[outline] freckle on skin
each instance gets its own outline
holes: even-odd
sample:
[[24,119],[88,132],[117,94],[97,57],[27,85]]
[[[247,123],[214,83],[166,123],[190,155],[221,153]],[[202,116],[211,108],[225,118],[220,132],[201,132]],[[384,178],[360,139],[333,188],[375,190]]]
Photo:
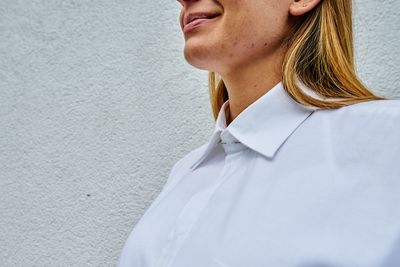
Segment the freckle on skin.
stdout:
[[230,56],[228,57],[232,57],[231,58],[235,55],[232,53],[228,55]]
[[263,44],[265,45],[263,46],[267,46],[267,42]]
[[225,48],[225,45],[223,44],[222,43],[221,48]]
[[254,47],[254,43],[253,44],[252,42],[251,47]]
[[237,42],[234,42],[233,45],[236,46],[237,44]]

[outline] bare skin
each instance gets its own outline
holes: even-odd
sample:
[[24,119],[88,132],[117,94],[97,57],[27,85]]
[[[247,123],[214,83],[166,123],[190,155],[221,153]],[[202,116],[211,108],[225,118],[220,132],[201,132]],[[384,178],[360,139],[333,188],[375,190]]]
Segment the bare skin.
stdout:
[[228,125],[245,109],[260,97],[266,93],[281,80],[281,68],[285,52],[283,41],[296,18],[312,10],[321,0],[192,0],[177,0],[182,6],[180,17],[180,22],[182,30],[184,29],[184,21],[188,14],[198,12],[207,12],[219,14],[217,17],[184,34],[185,43],[184,56],[188,63],[197,68],[216,72],[220,74],[227,88],[229,99],[229,118]]

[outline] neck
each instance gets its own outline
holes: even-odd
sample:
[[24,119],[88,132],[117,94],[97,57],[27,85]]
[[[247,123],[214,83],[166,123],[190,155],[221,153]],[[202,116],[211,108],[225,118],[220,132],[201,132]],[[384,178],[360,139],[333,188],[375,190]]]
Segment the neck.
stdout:
[[283,57],[282,53],[277,53],[269,57],[253,61],[247,64],[243,64],[239,66],[236,66],[227,72],[220,74],[228,91],[229,101],[229,110],[227,110],[228,115],[227,126],[232,121],[245,109],[281,81],[282,73],[282,67]]

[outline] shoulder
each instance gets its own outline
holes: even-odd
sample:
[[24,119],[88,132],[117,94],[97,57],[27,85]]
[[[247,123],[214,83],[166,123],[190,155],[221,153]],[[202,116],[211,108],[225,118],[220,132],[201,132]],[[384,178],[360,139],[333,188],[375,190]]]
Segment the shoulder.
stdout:
[[369,127],[379,126],[380,125],[390,127],[395,127],[400,129],[400,123],[398,123],[400,119],[400,100],[375,100],[358,103],[332,110],[317,110],[314,115],[319,118],[339,125],[353,125],[354,127],[361,126],[367,126],[364,124],[368,123]]
[[400,116],[400,99],[391,99],[389,100],[379,100],[367,101],[347,106],[340,108],[336,110],[338,115],[343,114],[350,115],[354,114],[355,115],[369,115],[376,114],[386,116],[390,115],[391,116]]
[[343,149],[350,153],[350,151],[357,152],[362,151],[366,153],[363,157],[371,156],[384,153],[387,155],[396,156],[400,155],[400,146],[398,145],[400,133],[400,100],[375,100],[355,104],[332,110],[318,110],[314,112],[311,125],[315,131],[322,134],[327,142],[339,149]]

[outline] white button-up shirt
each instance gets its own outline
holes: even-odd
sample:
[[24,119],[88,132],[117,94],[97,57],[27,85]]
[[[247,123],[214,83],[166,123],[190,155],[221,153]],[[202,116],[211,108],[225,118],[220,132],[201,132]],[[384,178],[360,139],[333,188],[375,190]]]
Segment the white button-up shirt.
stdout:
[[126,242],[119,259],[119,267],[375,267],[400,267],[400,100],[369,101],[333,110],[325,110],[303,107],[290,98],[279,83],[238,115],[227,127],[226,122],[226,109],[229,105],[229,100],[222,105],[210,141],[198,147],[176,162],[161,192],[136,225]]

